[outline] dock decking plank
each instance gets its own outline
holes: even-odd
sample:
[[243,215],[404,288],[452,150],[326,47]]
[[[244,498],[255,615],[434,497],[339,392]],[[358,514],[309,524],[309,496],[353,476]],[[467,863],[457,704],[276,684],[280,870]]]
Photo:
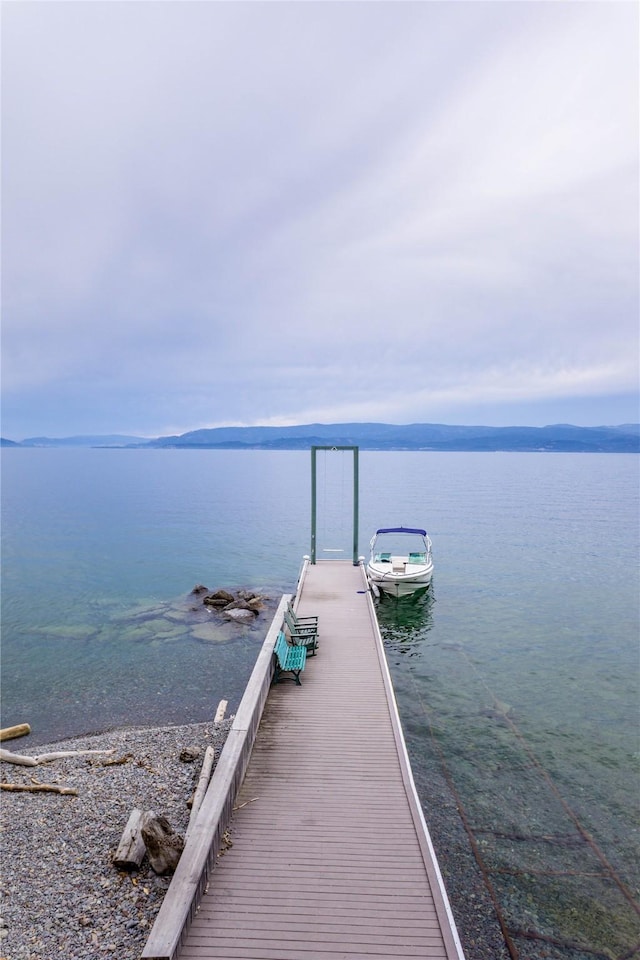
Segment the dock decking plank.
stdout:
[[300,687],[285,682],[271,687],[236,807],[231,832],[232,844],[220,858],[179,953],[182,958],[240,960],[391,960],[410,957],[464,960],[437,878],[438,874],[411,791],[395,709],[381,659],[361,568],[342,561],[323,561],[307,568],[298,605],[299,615],[318,615],[320,640],[317,656],[308,658]]

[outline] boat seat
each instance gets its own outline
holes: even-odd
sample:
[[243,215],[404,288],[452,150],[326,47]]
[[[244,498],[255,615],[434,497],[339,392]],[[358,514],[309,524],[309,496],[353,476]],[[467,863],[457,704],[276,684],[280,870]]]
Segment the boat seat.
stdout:
[[374,557],[376,562],[391,562],[391,553],[380,553]]
[[415,564],[424,564],[426,561],[426,554],[422,552],[412,552],[414,553],[409,553],[408,562]]

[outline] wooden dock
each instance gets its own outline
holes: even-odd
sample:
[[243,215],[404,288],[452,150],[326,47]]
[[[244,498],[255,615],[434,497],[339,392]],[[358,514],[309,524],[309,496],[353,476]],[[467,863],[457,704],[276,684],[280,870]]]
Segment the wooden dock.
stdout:
[[[304,568],[297,600],[297,613],[319,615],[320,645],[316,656],[308,658],[300,687],[289,681],[270,686],[260,683],[282,618],[280,609],[249,685],[259,703],[258,711],[238,712],[237,746],[231,738],[229,762],[222,757],[199,817],[195,838],[187,846],[144,953],[143,958],[225,958],[239,960],[390,960],[407,957],[464,960],[461,948],[412,777],[378,627],[363,568],[344,561],[322,561]],[[219,818],[235,807],[226,845]],[[229,783],[232,800],[217,795]],[[218,837],[210,851],[212,834]]]

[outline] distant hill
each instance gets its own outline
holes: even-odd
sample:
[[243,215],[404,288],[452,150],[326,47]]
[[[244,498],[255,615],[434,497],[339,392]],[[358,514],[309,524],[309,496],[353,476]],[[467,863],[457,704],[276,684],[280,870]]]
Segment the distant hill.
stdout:
[[59,438],[38,437],[28,438],[17,445],[24,447],[95,447],[106,446],[121,447],[131,445],[144,445],[149,442],[149,438],[145,438],[118,434],[114,435],[83,435]]
[[565,424],[536,427],[517,426],[511,427],[457,426],[438,424],[397,425],[380,423],[347,423],[343,424],[315,424],[280,427],[227,427],[192,431],[178,436],[158,438],[147,445],[155,447],[240,449],[244,448],[273,449],[308,449],[313,445],[359,446],[362,450],[550,451],[603,452],[640,452],[640,424],[584,428]]
[[76,436],[63,438],[33,437],[19,443],[9,440],[2,440],[3,446],[32,447],[100,447],[135,448],[308,450],[311,446],[358,446],[363,450],[460,451],[518,451],[640,453],[640,424],[588,427],[560,424],[539,427],[517,426],[502,427],[425,424],[400,425],[380,423],[316,424],[283,426],[227,427],[197,430],[178,435],[152,439],[123,435]]

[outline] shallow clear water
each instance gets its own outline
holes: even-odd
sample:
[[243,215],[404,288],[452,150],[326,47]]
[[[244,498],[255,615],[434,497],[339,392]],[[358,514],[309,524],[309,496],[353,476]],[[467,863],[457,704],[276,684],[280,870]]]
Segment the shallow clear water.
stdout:
[[[579,952],[519,935],[530,930],[616,958],[640,940],[640,930],[630,900],[638,893],[638,713],[639,561],[638,457],[621,455],[360,453],[360,553],[379,526],[426,526],[434,543],[435,574],[432,590],[416,598],[380,601],[378,611],[418,788],[428,807],[430,769],[439,764],[456,792],[489,878],[522,957],[542,956],[581,957]],[[233,624],[213,630],[190,610],[193,585],[249,587],[274,599],[295,586],[302,556],[310,550],[310,455],[304,452],[55,450],[3,450],[2,723],[31,722],[33,742],[122,724],[184,722],[211,718],[221,697],[236,708],[262,639],[265,618],[251,631]],[[351,455],[330,453],[318,457],[318,556],[351,556]]]
[[249,587],[275,598],[294,585],[304,550],[306,492],[287,468],[287,454],[275,459],[242,452],[231,458],[215,451],[174,453],[166,451],[34,450],[3,458],[3,713],[6,723],[25,716],[33,727],[35,740],[130,723],[188,722],[210,718],[220,698],[238,703],[261,641],[260,622],[252,632],[238,627],[221,629],[218,643],[197,638],[186,624],[189,592],[194,585]]

